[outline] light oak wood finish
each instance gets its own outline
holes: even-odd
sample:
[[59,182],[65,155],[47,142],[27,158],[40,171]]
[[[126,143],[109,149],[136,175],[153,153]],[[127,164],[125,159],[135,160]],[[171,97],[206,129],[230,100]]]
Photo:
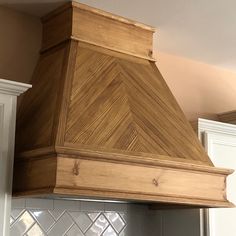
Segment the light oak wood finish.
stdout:
[[[179,198],[178,197],[191,201],[191,199],[208,200],[214,200],[225,204],[225,187],[224,176],[215,174],[214,175],[204,172],[187,171],[179,169],[174,169],[162,167],[150,167],[126,164],[121,164],[90,160],[76,160],[64,157],[62,158],[58,157],[58,165],[56,185],[57,191],[60,189],[77,189],[78,193],[82,190],[93,191],[98,193],[109,192],[116,194],[117,198],[122,198],[121,193],[125,197],[126,194],[135,196],[130,199],[134,199],[143,200],[139,196],[139,194],[146,195],[149,200],[158,200],[159,197],[163,199],[171,199],[171,197]],[[203,196],[209,189],[210,186],[214,190]],[[214,188],[213,187],[212,183],[214,183]]]
[[32,81],[33,89],[25,95],[18,115],[17,136],[16,142],[17,148],[15,171],[14,191],[16,196],[54,194],[76,195],[83,197],[161,202],[167,204],[174,204],[206,206],[231,206],[225,196],[225,183],[227,175],[232,171],[214,168],[195,134],[149,54],[151,49],[153,28],[79,4],[71,3],[60,8],[43,19],[44,24],[43,49]]
[[43,32],[42,50],[46,50],[59,43],[72,38],[81,41],[112,50],[129,54],[139,57],[146,58],[150,60],[154,60],[152,56],[152,40],[154,29],[151,27],[117,16],[111,14],[79,3],[72,2],[64,6],[49,14],[48,16],[44,17],[42,21],[44,25]]
[[[202,166],[191,164],[177,165],[177,163],[166,162],[165,165],[144,165],[142,164],[116,161],[96,160],[95,159],[81,156],[76,158],[67,154],[66,156],[60,155],[55,159],[53,156],[42,159],[35,158],[30,161],[28,160],[22,161],[18,169],[21,173],[16,173],[20,176],[25,172],[29,173],[29,177],[22,186],[22,179],[16,179],[20,182],[15,196],[28,196],[29,194],[35,196],[48,194],[76,196],[84,198],[85,197],[107,199],[111,198],[117,200],[146,201],[172,204],[185,205],[217,207],[227,207],[234,206],[226,201],[225,190],[225,177],[232,172],[224,169],[217,169],[212,167],[202,168]],[[22,191],[21,188],[28,189]]]
[[42,54],[37,65],[31,82],[32,86],[32,91],[27,91],[23,102],[18,111],[17,123],[17,127],[20,127],[21,132],[17,132],[16,137],[17,147],[16,145],[17,153],[23,150],[28,150],[53,145],[55,142],[55,129],[54,125],[56,117],[56,109],[58,101],[60,88],[59,89],[60,80],[63,80],[62,75],[62,68],[66,58],[66,47],[59,47],[55,50],[51,50],[50,52]]

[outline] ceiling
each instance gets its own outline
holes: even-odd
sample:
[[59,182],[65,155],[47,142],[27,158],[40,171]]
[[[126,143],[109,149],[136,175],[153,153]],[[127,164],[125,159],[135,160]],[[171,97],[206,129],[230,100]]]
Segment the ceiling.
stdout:
[[[108,0],[81,0],[80,2],[117,14],[151,25],[157,28],[157,32],[155,36],[155,48],[160,51],[184,57],[236,71],[236,13],[235,15],[236,3],[234,0],[181,0],[176,1],[170,0]],[[0,3],[37,16],[41,16],[68,0],[0,0]]]

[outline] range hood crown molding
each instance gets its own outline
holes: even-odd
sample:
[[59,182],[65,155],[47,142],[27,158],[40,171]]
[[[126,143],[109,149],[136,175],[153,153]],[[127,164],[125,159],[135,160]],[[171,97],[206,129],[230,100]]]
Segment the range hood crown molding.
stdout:
[[79,3],[71,2],[59,8],[43,18],[43,34],[41,55],[32,79],[33,88],[25,94],[17,118],[16,151],[14,177],[14,196],[56,196],[136,201],[156,202],[164,206],[169,205],[208,207],[228,207],[233,205],[226,200],[226,177],[233,171],[214,167],[157,68],[152,54],[153,28]]

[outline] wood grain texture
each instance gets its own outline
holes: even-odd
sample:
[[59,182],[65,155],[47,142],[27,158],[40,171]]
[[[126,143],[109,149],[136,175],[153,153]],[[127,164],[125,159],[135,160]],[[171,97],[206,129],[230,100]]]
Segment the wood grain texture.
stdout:
[[33,88],[25,94],[17,117],[16,159],[14,179],[14,196],[38,196],[54,194],[95,198],[149,201],[170,204],[224,207],[232,206],[227,200],[225,194],[225,179],[232,171],[214,167],[157,68],[148,52],[152,44],[152,29],[129,20],[79,4],[69,3],[44,18],[44,28],[43,49],[32,80]]
[[[105,192],[115,192],[135,194],[141,194],[154,195],[158,200],[158,196],[167,197],[191,198],[191,199],[219,201],[225,202],[225,176],[221,175],[213,175],[208,173],[191,171],[185,171],[177,168],[173,169],[161,167],[161,168],[146,167],[133,165],[112,163],[106,162],[87,160],[83,160],[68,158],[60,158],[59,156],[57,173],[56,188],[78,189]],[[145,175],[140,174],[145,172]]]
[[[58,94],[58,98],[56,111],[58,112],[57,115],[57,121],[56,119],[54,123],[55,131],[55,145],[63,145],[64,141],[65,130],[67,115],[68,106],[70,97],[71,86],[72,84],[71,82],[73,78],[74,74],[74,70],[77,52],[77,48],[78,42],[72,41],[68,41],[70,42],[65,43],[66,51],[65,59],[63,65],[62,72]],[[54,92],[56,91],[51,91]]]
[[26,92],[25,96],[23,97],[22,104],[19,109],[17,116],[16,136],[17,152],[18,153],[25,150],[29,150],[52,145],[55,141],[54,125],[55,125],[57,103],[60,89],[59,86],[62,75],[63,64],[66,59],[66,46],[64,45],[58,47],[47,53],[41,55],[33,76],[31,83],[33,88]]
[[102,16],[106,18],[112,19],[116,21],[121,22],[125,24],[129,25],[150,31],[155,32],[155,28],[146,24],[139,22],[111,13],[105,11],[94,7],[89,6],[85,4],[80,3],[76,1],[71,1],[61,6],[42,17],[42,21],[45,22],[46,22],[65,11],[66,10],[72,8],[78,8],[85,11],[88,11],[96,15],[98,15]]
[[189,124],[159,72],[152,63],[143,60],[136,62],[120,58],[118,53],[115,57],[79,46],[76,60],[75,71],[73,81],[66,129],[65,142],[81,145],[94,148],[99,147],[105,150],[123,150],[135,152],[151,153],[173,157],[196,160],[201,160],[202,162],[211,163]]
[[81,147],[78,148],[78,144],[74,147],[68,143],[66,143],[65,146],[53,146],[44,148],[36,149],[29,151],[23,152],[19,154],[20,159],[26,161],[32,159],[38,159],[44,157],[55,155],[59,155],[61,157],[65,157],[85,159],[101,161],[107,161],[121,163],[131,163],[139,165],[150,166],[168,167],[180,169],[184,169],[188,171],[194,170],[204,172],[219,174],[227,175],[231,174],[234,170],[227,169],[215,168],[215,167],[203,164],[201,161],[191,160],[179,158],[171,158],[171,159],[167,156],[153,154],[147,153],[136,153],[125,151],[113,152],[109,151],[105,151],[99,148],[93,149],[92,148],[88,149]]
[[[225,195],[225,180],[229,172],[222,169],[217,173],[215,168],[212,167],[207,170],[202,171],[198,166],[191,168],[193,169],[170,165],[166,162],[166,167],[160,166],[153,166],[139,165],[131,163],[124,163],[105,161],[99,161],[84,159],[59,156],[57,158],[49,156],[42,159],[34,158],[34,159],[18,163],[18,171],[21,171],[21,176],[26,176],[22,173],[28,173],[25,179],[17,179],[14,184],[15,186],[14,196],[31,196],[52,195],[52,194],[70,197],[82,197],[99,198],[107,200],[111,199],[122,200],[143,201],[163,203],[165,208],[172,204],[177,207],[181,206],[222,207],[230,207],[233,205],[227,201]],[[205,194],[207,190],[208,194]]]
[[54,185],[55,187],[56,177],[57,159],[55,155],[50,155],[52,156],[46,156],[42,159],[35,159],[23,161],[24,160],[17,161],[14,165],[14,169],[13,190],[14,188],[13,195],[15,196],[20,192],[25,191],[23,190],[29,189],[32,191],[36,189],[44,189],[44,193],[54,192],[53,191]]
[[[113,50],[120,51],[152,59],[152,42],[153,32],[133,25],[126,24],[110,17],[108,18],[98,14],[94,14],[94,12],[86,11],[83,9],[78,8],[74,8],[73,11],[74,14],[72,30],[73,37],[79,40],[79,41],[83,41],[109,48]],[[107,33],[104,37],[104,30]]]
[[[111,50],[117,51],[153,60],[152,55],[152,42],[154,30],[152,27],[118,16],[113,15],[104,11],[89,7],[83,4],[71,2],[52,13],[42,19],[43,25],[43,34],[42,51],[46,50],[62,42],[71,38],[99,46],[105,47]],[[103,35],[105,31],[107,35]]]
[[72,8],[63,8],[59,13],[61,14],[53,14],[53,20],[51,20],[51,18],[46,19],[42,19],[43,27],[42,49],[42,51],[44,51],[50,49],[50,48],[59,44],[70,38],[72,34]]

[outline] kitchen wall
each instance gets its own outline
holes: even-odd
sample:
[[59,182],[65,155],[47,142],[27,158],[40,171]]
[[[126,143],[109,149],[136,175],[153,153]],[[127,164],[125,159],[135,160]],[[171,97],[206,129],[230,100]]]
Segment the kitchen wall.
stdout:
[[39,53],[41,42],[41,37],[42,31],[41,24],[39,19],[16,11],[0,6],[0,78],[12,80],[22,82],[28,82],[30,79],[39,55]]
[[65,200],[39,199],[14,199],[12,204],[10,236],[86,236],[186,236],[200,236],[199,219],[199,214],[192,210],[150,210],[147,205],[136,204],[116,203],[92,202],[85,201]]
[[219,113],[236,109],[235,103],[236,97],[236,67],[234,72],[199,62],[176,56],[157,52],[156,54],[157,64],[162,74],[189,120],[194,120],[200,117],[205,118],[215,118],[216,114]]
[[[180,104],[188,119],[193,120],[198,117],[213,118],[218,113],[235,109],[236,91],[236,72],[226,70],[199,62],[160,52],[156,52],[157,64],[166,81]],[[37,61],[39,53],[41,41],[41,35],[42,31],[39,19],[19,12],[2,7],[0,7],[0,69],[0,77],[7,79],[24,82],[28,82],[30,79]]]

